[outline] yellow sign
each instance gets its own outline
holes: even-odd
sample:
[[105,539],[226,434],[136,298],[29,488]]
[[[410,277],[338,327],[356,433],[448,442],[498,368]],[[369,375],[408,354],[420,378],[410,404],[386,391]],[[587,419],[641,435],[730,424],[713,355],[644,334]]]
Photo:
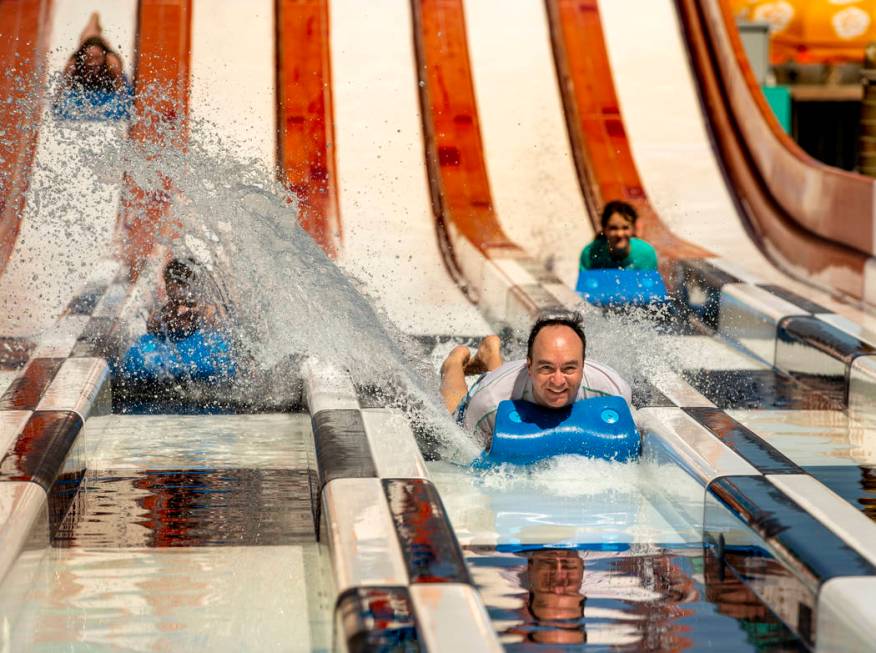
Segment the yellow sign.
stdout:
[[876,41],[876,0],[730,0],[735,17],[747,20],[768,22],[771,26],[772,45],[771,50],[771,63],[778,64],[791,61],[809,63],[862,61],[865,47],[871,42]]

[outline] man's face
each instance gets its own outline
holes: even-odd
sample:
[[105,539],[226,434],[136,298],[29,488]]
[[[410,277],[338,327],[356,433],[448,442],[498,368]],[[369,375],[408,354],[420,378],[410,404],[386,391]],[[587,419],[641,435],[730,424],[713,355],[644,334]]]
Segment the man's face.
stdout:
[[564,325],[551,325],[540,330],[533,343],[532,355],[528,361],[528,370],[532,380],[535,403],[546,407],[559,408],[570,404],[575,401],[583,376],[584,354],[581,340],[572,329]]

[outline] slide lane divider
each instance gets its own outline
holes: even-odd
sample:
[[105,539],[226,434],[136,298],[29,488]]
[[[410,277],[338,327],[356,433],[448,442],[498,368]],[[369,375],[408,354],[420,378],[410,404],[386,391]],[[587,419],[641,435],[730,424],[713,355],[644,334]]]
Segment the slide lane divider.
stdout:
[[[730,70],[723,58],[727,52],[726,33],[713,32],[724,19],[715,14],[714,1],[676,0],[706,117],[725,171],[734,190],[739,211],[753,232],[753,238],[768,259],[793,276],[801,269],[808,273],[802,281],[832,293],[838,292],[856,300],[874,301],[876,286],[872,279],[874,266],[870,256],[833,235],[819,235],[808,225],[798,221],[803,206],[823,212],[824,216],[847,215],[848,211],[842,195],[836,196],[825,206],[821,204],[822,175],[813,167],[801,177],[789,170],[799,166],[800,162],[780,164],[780,151],[789,156],[786,147],[776,144],[773,136],[756,144],[747,131],[764,122],[763,114],[738,113],[735,104],[745,95],[752,104],[751,92],[742,78],[728,81],[727,75]],[[783,187],[782,193],[795,195],[794,208],[782,204],[788,197],[778,198],[777,186]],[[865,238],[868,243],[872,238],[872,218],[868,213]],[[769,160],[769,174],[760,166]],[[737,63],[733,62],[732,70],[741,75]],[[859,206],[852,215],[859,215],[864,209]],[[852,228],[849,233],[861,234]]]
[[[145,159],[153,161],[159,159],[161,150],[170,148],[185,151],[188,141],[192,0],[139,0],[135,91],[133,120],[129,133],[131,141],[140,145]],[[169,220],[173,191],[173,181],[169,172],[159,170],[159,182],[153,187],[141,188],[127,171],[124,175],[125,185],[120,216],[119,249],[128,266],[131,278],[135,279],[151,256],[155,244],[164,236],[173,236],[173,226]]]
[[440,498],[431,481],[409,425],[400,413],[386,409],[360,409],[355,388],[347,375],[310,360],[304,364],[305,395],[311,415],[318,462],[321,505],[317,519],[320,538],[328,542],[337,589],[335,642],[344,644],[347,650],[358,650],[391,642],[407,646],[406,650],[442,651],[497,651],[501,649],[477,590],[473,586],[459,545]]
[[20,226],[35,153],[42,109],[42,102],[46,81],[47,54],[52,6],[52,0],[19,0],[0,3],[0,64],[3,72],[0,76],[0,100],[5,108],[0,114],[0,131],[4,135],[0,139],[0,276],[14,249]]
[[679,261],[678,265],[683,279],[682,300],[703,323],[809,388],[822,394],[839,408],[847,407],[851,417],[865,424],[876,425],[876,334],[860,327],[812,301],[782,287],[763,283],[754,276],[744,280],[722,268],[734,269],[720,259]]
[[331,67],[329,41],[329,0],[276,0],[276,71],[279,174],[282,180],[298,200],[298,218],[301,225],[332,258],[338,255],[341,245],[341,228],[335,155]]
[[[539,305],[554,303],[573,308],[581,303],[576,294],[521,262],[521,250],[508,248],[515,255],[500,261],[498,274],[489,272],[492,263],[503,254],[487,245],[502,233],[490,203],[474,107],[461,3],[456,0],[412,0],[423,108],[426,157],[436,210],[449,244],[480,306],[491,316],[521,330],[527,329]],[[850,546],[816,517],[806,512],[769,479],[785,465],[783,478],[807,478],[795,473],[800,469],[748,430],[711,430],[687,413],[681,407],[646,407],[638,410],[645,458],[672,459],[704,488],[704,505],[712,505],[723,478],[757,477],[770,484],[772,494],[762,497],[769,505],[797,506],[794,520],[787,518],[796,538],[805,538],[805,529],[815,523],[823,536],[850,551]],[[704,321],[715,329],[719,328],[724,288],[730,284],[744,285],[758,291],[757,279],[747,274],[744,281],[732,271],[733,266],[719,259],[684,259],[677,261],[688,303],[699,310]],[[803,552],[786,552],[787,539],[768,538],[758,550],[762,559],[779,561],[772,566],[790,579],[809,562]],[[753,538],[757,537],[762,510],[742,510],[742,504],[720,504],[729,522]],[[839,498],[818,482],[795,492],[794,497],[810,506],[829,504]],[[791,303],[761,286],[761,300],[767,302],[766,319],[773,319],[780,300],[791,313],[806,314]],[[815,613],[817,598],[808,584],[799,604]],[[475,213],[468,208],[473,196],[477,199],[477,216],[487,224],[484,234],[478,234],[478,222],[465,219]],[[736,424],[724,411],[708,406],[698,408],[712,416]],[[788,622],[805,636],[813,636],[812,629],[795,617]],[[829,572],[837,576],[867,570],[868,566],[852,566]],[[761,594],[768,605],[775,603],[775,595]],[[754,495],[751,505],[756,509],[761,495]],[[867,628],[867,622],[856,622],[855,629]],[[675,393],[687,400],[692,393]],[[853,520],[866,517],[844,513]],[[835,522],[830,526],[844,532]],[[780,600],[790,602],[784,594]]]
[[[839,591],[822,592],[826,588],[849,588],[857,597],[876,588],[876,524],[745,427],[721,411],[713,408],[644,408],[637,415],[643,438],[643,459],[659,463],[676,462],[704,488],[705,507],[703,532],[707,555],[716,557],[720,567],[740,578],[810,646],[816,643],[819,650],[852,650],[869,636],[875,623],[873,609],[860,606],[844,615],[845,631],[822,625],[838,610],[841,599]],[[840,644],[851,642],[848,649]]]

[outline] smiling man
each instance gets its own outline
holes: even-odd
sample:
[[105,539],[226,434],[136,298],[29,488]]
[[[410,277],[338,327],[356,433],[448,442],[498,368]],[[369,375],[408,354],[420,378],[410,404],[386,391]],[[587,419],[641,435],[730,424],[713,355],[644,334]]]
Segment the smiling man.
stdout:
[[[541,315],[534,324],[528,339],[527,358],[504,363],[500,350],[500,340],[495,336],[484,337],[474,357],[467,347],[460,346],[451,351],[441,368],[441,389],[445,404],[460,425],[477,435],[485,448],[489,448],[495,423],[496,410],[500,401],[521,399],[550,408],[561,408],[578,400],[603,395],[619,395],[630,404],[631,392],[629,384],[611,367],[586,359],[586,341],[581,316],[578,312],[556,311]],[[465,379],[466,375],[483,374],[469,391]]]

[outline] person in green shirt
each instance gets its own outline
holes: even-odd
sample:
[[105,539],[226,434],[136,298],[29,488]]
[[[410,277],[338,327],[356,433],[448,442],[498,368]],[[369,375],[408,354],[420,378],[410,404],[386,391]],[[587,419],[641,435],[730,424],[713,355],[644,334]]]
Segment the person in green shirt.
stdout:
[[580,268],[584,270],[605,269],[644,270],[657,270],[657,256],[653,247],[645,241],[635,237],[637,216],[635,208],[626,202],[616,200],[606,203],[601,216],[601,231],[592,242],[585,246],[580,257]]

